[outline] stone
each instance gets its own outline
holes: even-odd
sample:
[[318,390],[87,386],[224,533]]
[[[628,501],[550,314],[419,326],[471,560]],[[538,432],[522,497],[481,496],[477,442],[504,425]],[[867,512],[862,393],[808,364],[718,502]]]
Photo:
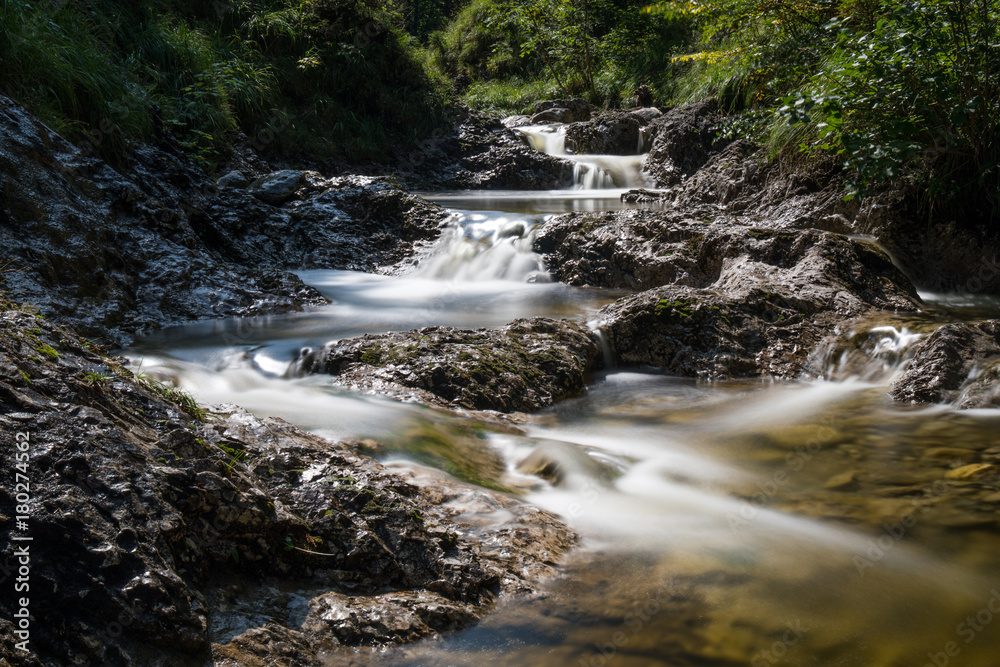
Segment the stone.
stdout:
[[250,180],[243,172],[236,170],[227,173],[219,178],[215,183],[221,188],[244,188],[250,185]]
[[996,466],[991,464],[980,463],[976,464],[971,464],[951,470],[945,474],[945,478],[950,480],[963,481],[978,479],[994,475],[997,470]]
[[466,410],[491,410],[500,412],[535,411],[584,390],[587,375],[601,367],[601,348],[596,337],[585,325],[565,320],[533,318],[518,320],[498,329],[461,330],[450,327],[428,327],[417,330],[365,336],[336,342],[315,350],[305,350],[288,371],[294,375],[324,373],[336,376],[339,384],[404,400],[418,400],[427,404]]
[[896,401],[913,404],[954,403],[958,408],[1000,407],[1000,320],[987,320],[975,323],[956,323],[942,326],[917,344],[911,362],[901,376],[892,384],[891,395]]
[[578,154],[636,155],[642,152],[643,143],[640,131],[645,122],[633,114],[618,112],[607,112],[589,121],[572,123],[565,128],[565,146],[568,151]]
[[302,172],[294,170],[282,170],[260,177],[250,185],[250,193],[262,202],[275,206],[280,206],[294,197],[296,192],[305,182],[305,177]]
[[[359,453],[360,442],[330,442],[273,418],[260,419],[234,406],[200,417],[139,382],[115,360],[93,353],[74,333],[19,310],[0,309],[0,355],[41,380],[30,385],[31,402],[16,409],[0,382],[0,415],[23,417],[23,426],[0,429],[0,450],[14,452],[16,431],[31,429],[33,502],[46,509],[32,515],[32,607],[59,610],[59,623],[35,622],[31,629],[31,653],[17,656],[17,665],[97,664],[118,667],[141,665],[320,665],[327,651],[340,645],[383,645],[458,630],[477,622],[505,597],[534,593],[541,578],[556,574],[555,564],[577,536],[551,514],[523,505],[511,496],[464,484],[444,475],[408,478]],[[484,522],[472,533],[463,521],[472,497]],[[17,460],[0,456],[0,475],[13,480]],[[302,612],[286,616],[274,611],[290,609],[290,590],[302,599]],[[42,342],[59,350],[58,358],[34,355],[33,346]],[[85,373],[108,375],[108,382],[89,383]],[[0,602],[5,618],[13,611]],[[11,526],[0,528],[6,541]]]

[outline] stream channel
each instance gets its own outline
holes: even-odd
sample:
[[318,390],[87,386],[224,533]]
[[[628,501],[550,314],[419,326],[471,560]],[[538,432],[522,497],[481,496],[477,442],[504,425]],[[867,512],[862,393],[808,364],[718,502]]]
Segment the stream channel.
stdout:
[[[420,472],[430,468],[516,493],[523,501],[558,514],[581,535],[581,544],[565,558],[561,573],[530,598],[508,600],[475,628],[405,646],[347,650],[335,664],[587,666],[690,665],[997,666],[1000,659],[1000,493],[948,474],[971,461],[1000,461],[1000,411],[905,407],[892,403],[886,390],[916,341],[939,324],[1000,316],[1000,300],[980,296],[923,294],[926,311],[905,317],[892,314],[856,334],[869,340],[850,358],[829,359],[826,379],[804,382],[739,381],[703,383],[636,368],[611,370],[592,378],[585,393],[527,418],[522,436],[432,409],[349,392],[326,376],[295,378],[286,373],[300,349],[359,335],[428,326],[489,327],[536,315],[592,321],[599,308],[624,294],[619,291],[572,287],[550,281],[531,242],[548,215],[571,210],[619,210],[621,190],[643,184],[639,156],[579,156],[575,190],[557,191],[423,193],[455,211],[450,227],[437,245],[401,277],[339,271],[298,272],[332,302],[311,312],[250,320],[201,323],[160,332],[125,351],[134,365],[171,380],[205,404],[235,403],[259,415],[274,415],[331,439],[370,438],[382,443],[381,458],[393,468]],[[558,135],[527,129],[537,148],[559,154]],[[561,475],[544,479],[535,475],[535,461],[557,461]]]

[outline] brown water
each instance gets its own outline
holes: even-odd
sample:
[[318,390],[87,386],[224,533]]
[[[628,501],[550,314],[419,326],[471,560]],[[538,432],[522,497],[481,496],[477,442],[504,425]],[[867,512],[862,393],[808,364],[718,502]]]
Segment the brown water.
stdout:
[[[705,383],[622,369],[595,377],[585,394],[532,417],[523,436],[504,434],[432,410],[359,396],[333,387],[329,378],[285,379],[283,373],[298,349],[353,335],[431,325],[494,326],[522,316],[545,315],[589,320],[620,292],[573,288],[549,282],[530,244],[544,218],[523,201],[511,201],[506,213],[470,210],[456,216],[454,231],[406,277],[390,277],[344,272],[302,272],[302,278],[331,297],[332,305],[311,313],[250,321],[206,324],[170,331],[136,345],[129,355],[147,371],[169,377],[205,403],[235,402],[259,414],[276,415],[330,437],[373,437],[386,441],[390,464],[404,468],[419,460],[468,479],[518,490],[526,501],[558,513],[583,536],[582,544],[537,597],[510,600],[478,627],[409,646],[383,650],[345,649],[331,657],[331,664],[440,665],[892,665],[1000,666],[1000,483],[994,469],[964,478],[970,464],[1000,465],[1000,410],[958,412],[946,406],[916,409],[893,405],[886,390],[916,341],[940,323],[1000,316],[1000,300],[982,296],[929,295],[926,312],[905,318],[887,315],[845,327],[843,339],[816,352],[828,370],[814,383]],[[557,483],[531,475],[538,461],[555,461],[562,473]],[[428,433],[438,445],[428,452]]]

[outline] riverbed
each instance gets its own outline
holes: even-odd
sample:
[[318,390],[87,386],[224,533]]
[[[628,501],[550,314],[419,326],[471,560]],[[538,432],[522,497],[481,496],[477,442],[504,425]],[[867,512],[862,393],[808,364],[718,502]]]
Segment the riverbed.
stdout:
[[[1000,492],[955,473],[971,462],[1000,462],[1000,410],[954,410],[946,406],[915,408],[893,404],[886,391],[914,344],[939,324],[1000,316],[1000,301],[979,295],[923,294],[924,312],[853,325],[868,342],[847,356],[826,359],[822,377],[800,382],[739,381],[704,383],[639,368],[612,369],[592,377],[584,394],[525,418],[520,430],[339,388],[329,376],[297,378],[288,370],[301,350],[354,336],[430,326],[488,327],[535,315],[575,319],[599,329],[598,310],[625,292],[553,283],[531,244],[550,214],[574,210],[616,210],[631,175],[616,161],[589,160],[611,175],[602,180],[586,170],[575,191],[426,193],[454,211],[441,242],[392,275],[338,271],[301,271],[298,275],[332,302],[311,312],[247,320],[202,323],[159,332],[125,351],[134,365],[152,376],[168,379],[206,404],[236,403],[259,415],[274,415],[331,439],[357,438],[378,440],[382,460],[404,474],[451,474],[517,495],[525,502],[556,513],[582,535],[582,542],[537,596],[507,601],[483,623],[462,632],[390,649],[343,649],[330,664],[455,665],[935,665],[995,666],[1000,652]],[[477,470],[483,451],[503,465]],[[274,617],[285,621],[293,611],[277,609]]]

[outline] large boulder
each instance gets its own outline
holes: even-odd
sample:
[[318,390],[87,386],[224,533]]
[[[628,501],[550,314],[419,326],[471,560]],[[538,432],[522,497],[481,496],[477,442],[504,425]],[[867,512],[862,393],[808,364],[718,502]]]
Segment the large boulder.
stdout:
[[572,123],[565,128],[565,148],[574,154],[585,154],[637,155],[641,153],[643,148],[643,138],[640,129],[647,123],[640,117],[631,113],[609,112],[589,121]]
[[984,407],[1000,407],[1000,320],[988,320],[983,322],[950,324],[941,327],[917,344],[913,358],[903,374],[893,384],[891,395],[897,401],[916,404],[937,403],[952,403],[961,408]]
[[294,170],[282,170],[260,177],[250,185],[251,194],[265,203],[275,206],[280,206],[294,197],[296,192],[305,182],[305,177],[302,172]]
[[569,123],[587,121],[591,116],[591,106],[587,101],[579,98],[572,99],[550,100],[538,102],[533,109],[530,121],[534,124],[557,123]]
[[597,370],[601,362],[601,348],[595,335],[585,326],[571,321],[534,318],[518,320],[499,329],[462,330],[449,327],[428,327],[417,330],[364,336],[332,343],[323,348],[303,351],[291,370],[294,374],[325,373],[337,376],[338,383],[351,388],[366,390],[404,400],[418,400],[424,403],[456,409],[508,412],[537,410],[583,390],[588,373]]
[[808,370],[809,354],[838,323],[877,310],[915,311],[921,304],[912,286],[887,255],[872,245],[820,230],[779,230],[722,222],[702,222],[649,211],[627,211],[603,214],[569,214],[551,221],[542,231],[535,248],[545,253],[546,263],[560,279],[571,284],[647,290],[620,300],[600,311],[601,328],[612,349],[616,363],[628,366],[653,366],[681,375],[716,378],[758,376],[795,377]]
[[669,187],[677,184],[698,171],[714,153],[726,145],[729,141],[718,136],[721,117],[715,102],[709,101],[675,108],[650,122],[653,135],[652,147],[644,163],[644,170],[651,175],[655,187]]

